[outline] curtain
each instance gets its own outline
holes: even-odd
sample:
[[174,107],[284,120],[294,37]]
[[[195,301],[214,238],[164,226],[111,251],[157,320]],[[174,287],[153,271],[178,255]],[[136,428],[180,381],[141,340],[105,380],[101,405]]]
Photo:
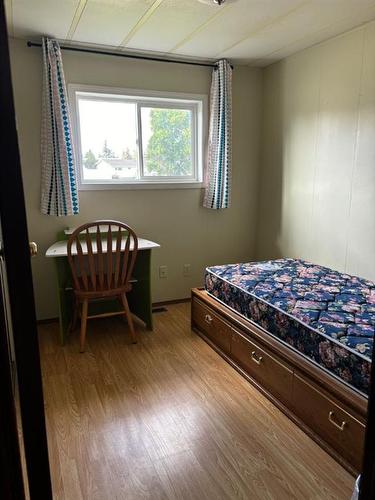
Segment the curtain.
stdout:
[[69,109],[60,48],[58,42],[53,39],[43,38],[43,70],[44,74],[42,104],[41,158],[42,162],[41,193],[41,212],[48,215],[65,216],[79,214],[79,204],[76,180],[76,170],[74,150],[71,131]]
[[210,116],[207,165],[205,183],[206,181],[206,187],[203,205],[205,208],[217,209],[229,208],[231,199],[231,155],[232,151],[231,136],[232,114],[232,69],[229,63],[225,60],[219,60],[217,67],[213,71],[210,98]]

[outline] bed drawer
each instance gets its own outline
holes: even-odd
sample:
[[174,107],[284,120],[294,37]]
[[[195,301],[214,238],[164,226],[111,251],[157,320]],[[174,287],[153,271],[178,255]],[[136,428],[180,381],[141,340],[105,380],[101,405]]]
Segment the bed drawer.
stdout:
[[296,374],[295,373],[293,391],[293,404],[295,414],[301,418],[306,424],[344,457],[357,470],[361,470],[361,464],[363,451],[365,430],[365,425],[345,410],[332,399],[328,397],[315,387]]
[[192,316],[193,322],[198,328],[204,334],[226,353],[230,353],[230,347],[231,327],[207,306],[199,301],[193,299]]
[[257,343],[246,338],[242,335],[234,330],[232,330],[231,343],[231,356],[247,373],[281,401],[286,403],[291,401],[292,392],[293,372],[284,364],[261,348]]

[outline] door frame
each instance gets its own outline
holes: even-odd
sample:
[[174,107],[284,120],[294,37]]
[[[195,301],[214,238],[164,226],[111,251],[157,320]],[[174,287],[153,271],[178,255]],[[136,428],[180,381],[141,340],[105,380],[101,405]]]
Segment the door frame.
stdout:
[[7,31],[5,13],[4,1],[0,0],[0,55],[1,67],[0,90],[0,149],[2,153],[2,160],[0,166],[0,212],[3,240],[3,254],[6,267],[17,372],[22,429],[29,491],[31,499],[52,499],[52,494],[45,423],[44,405],[36,318],[25,205],[13,96]]
[[[12,366],[10,361],[8,340],[7,333],[8,326],[5,311],[5,298],[1,292],[0,295],[0,398],[0,498],[6,499],[17,498],[23,499],[25,496],[19,442],[14,396],[12,374]],[[0,279],[2,283],[5,278],[0,269]],[[0,260],[2,260],[2,247],[0,243]]]

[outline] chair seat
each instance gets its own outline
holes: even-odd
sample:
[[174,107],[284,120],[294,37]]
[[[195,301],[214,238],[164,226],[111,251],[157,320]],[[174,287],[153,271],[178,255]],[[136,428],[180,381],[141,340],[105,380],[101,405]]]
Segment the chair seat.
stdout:
[[132,285],[129,281],[125,286],[123,286],[116,288],[108,288],[107,282],[105,283],[102,290],[97,290],[100,288],[98,276],[95,288],[89,278],[88,283],[88,290],[84,290],[85,286],[82,278],[78,276],[78,280],[80,284],[80,290],[74,289],[74,293],[78,299],[93,299],[100,298],[121,296],[122,294],[130,292],[132,289]]

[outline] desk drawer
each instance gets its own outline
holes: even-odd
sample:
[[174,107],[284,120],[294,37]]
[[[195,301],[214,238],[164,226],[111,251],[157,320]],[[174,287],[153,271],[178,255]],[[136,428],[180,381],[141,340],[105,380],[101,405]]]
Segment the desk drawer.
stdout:
[[211,340],[221,349],[226,353],[230,353],[230,345],[231,327],[208,307],[199,301],[193,298],[192,311],[192,317],[193,321],[200,331],[206,335]]
[[349,462],[357,470],[361,470],[361,465],[364,442],[365,429],[365,425],[345,410],[336,402],[324,394],[316,387],[309,383],[300,376],[295,373],[293,391],[293,404],[295,414],[301,418],[305,423],[309,427]]
[[231,356],[248,374],[282,402],[286,403],[291,401],[293,377],[293,371],[258,345],[255,341],[250,340],[234,330],[232,330],[231,343]]

